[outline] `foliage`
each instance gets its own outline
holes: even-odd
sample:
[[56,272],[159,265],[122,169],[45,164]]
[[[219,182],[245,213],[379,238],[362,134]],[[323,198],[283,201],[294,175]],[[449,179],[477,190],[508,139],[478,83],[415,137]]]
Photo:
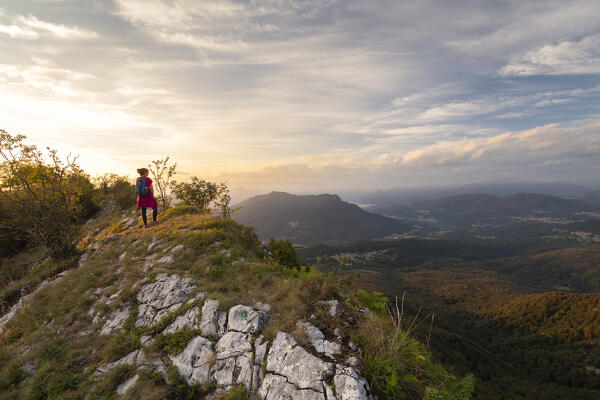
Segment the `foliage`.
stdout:
[[77,222],[92,215],[98,208],[93,199],[93,187],[88,177],[75,162],[76,158],[68,157],[63,161],[54,150],[48,149],[46,156],[34,146],[23,143],[25,137],[21,135],[13,136],[0,129],[0,190],[4,211],[9,217],[1,223],[17,232],[21,231],[46,248],[53,257],[59,257],[73,250],[78,234]]
[[269,250],[274,261],[279,264],[291,268],[299,269],[304,263],[297,254],[292,244],[289,240],[277,240],[271,237],[267,245],[268,250]]
[[[357,342],[361,348],[362,371],[371,388],[382,399],[398,399],[407,397],[411,399],[421,399],[426,392],[426,385],[436,389],[429,390],[433,393],[442,393],[436,390],[441,384],[444,389],[444,399],[471,399],[473,384],[466,388],[456,382],[454,378],[440,365],[431,360],[431,356],[422,344],[411,338],[408,331],[402,329],[400,320],[395,317],[376,314],[370,319],[362,323],[357,336]],[[468,385],[472,377],[465,381]]]
[[450,381],[447,385],[448,387],[437,388],[431,387],[427,387],[425,396],[422,400],[462,400],[471,399],[475,391],[475,379],[473,375],[469,374],[459,381]]
[[206,181],[195,176],[193,176],[190,183],[183,183],[173,182],[172,186],[172,190],[176,197],[186,205],[196,207],[205,212],[214,200],[221,211],[224,218],[229,218],[230,213],[229,206],[230,198],[229,191],[225,183],[219,184]]
[[131,183],[127,177],[118,175],[113,173],[106,173],[106,174],[95,176],[94,181],[97,189],[100,193],[102,197],[114,203],[120,208],[125,209],[133,207],[136,201],[135,186]]
[[153,189],[154,187],[156,197],[160,200],[163,210],[170,208],[170,200],[168,195],[168,191],[171,184],[171,180],[176,173],[176,168],[177,164],[169,165],[169,157],[164,158],[166,159],[154,160],[148,167],[154,179],[153,182]]
[[356,293],[356,297],[360,304],[373,312],[385,312],[387,303],[387,297],[381,293],[376,291],[370,292],[362,289],[358,289]]
[[230,191],[226,183],[222,183],[218,185],[217,196],[215,201],[215,205],[220,212],[221,213],[221,217],[227,219],[231,218],[232,211],[230,207],[231,198]]

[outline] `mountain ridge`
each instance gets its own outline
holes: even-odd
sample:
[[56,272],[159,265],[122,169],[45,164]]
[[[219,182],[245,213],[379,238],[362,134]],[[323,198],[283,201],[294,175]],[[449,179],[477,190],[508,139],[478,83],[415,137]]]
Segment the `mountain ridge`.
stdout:
[[327,241],[343,241],[383,237],[390,234],[403,233],[410,229],[408,224],[377,214],[366,211],[354,204],[342,201],[338,195],[330,194],[308,195],[295,195],[284,192],[271,192],[271,193],[255,196],[236,205],[239,210],[234,213],[234,218],[241,223],[256,227],[259,237],[264,240],[270,237],[281,239],[285,238],[295,243],[306,244]]

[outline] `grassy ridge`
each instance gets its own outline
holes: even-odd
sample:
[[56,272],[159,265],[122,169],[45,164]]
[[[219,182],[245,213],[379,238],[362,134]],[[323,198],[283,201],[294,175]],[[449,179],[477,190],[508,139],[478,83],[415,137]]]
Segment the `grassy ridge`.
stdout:
[[[201,300],[195,300],[169,315],[156,327],[134,328],[136,295],[143,282],[151,281],[160,273],[177,274],[194,279],[200,290],[207,292],[210,298],[219,299],[224,310],[238,303],[250,304],[259,301],[270,304],[272,318],[263,335],[271,339],[279,329],[295,333],[297,321],[319,313],[316,304],[322,300],[339,299],[351,314],[361,306],[361,299],[313,268],[292,269],[276,263],[265,254],[253,230],[230,220],[216,219],[207,214],[192,213],[188,208],[173,208],[160,216],[162,223],[149,229],[127,228],[119,222],[123,216],[116,212],[97,219],[86,226],[87,231],[81,242],[84,250],[90,252],[87,259],[79,268],[76,257],[63,266],[72,269],[63,279],[41,288],[7,326],[8,330],[0,336],[0,399],[81,399],[115,399],[114,389],[136,372],[130,367],[118,368],[101,378],[91,375],[97,366],[113,361],[142,346],[139,338],[144,335],[158,335],[155,344],[147,348],[150,357],[160,357],[167,362],[167,354],[179,352],[194,332],[183,332],[173,335],[160,335],[161,329],[190,307],[203,304]],[[344,334],[371,350],[361,353],[374,359],[362,358],[366,377],[381,398],[423,398],[457,398],[448,396],[466,391],[462,398],[467,398],[471,380],[459,381],[431,357],[425,348],[401,331],[394,331],[393,321],[383,312],[372,316],[381,329],[374,331],[370,322],[365,324],[354,318],[344,325]],[[169,368],[170,384],[157,374],[143,372],[131,397],[135,399],[175,399],[198,398],[210,391],[210,387],[188,387],[178,376],[174,368]],[[99,325],[94,325],[88,312],[93,305],[104,316],[125,304],[132,304],[130,315],[122,331],[106,336],[98,336]],[[164,251],[182,243],[185,249],[175,254],[175,263],[153,267],[148,273],[142,273],[148,245],[158,239]],[[29,289],[31,282],[40,282],[47,274],[62,268],[56,261],[46,260],[42,266],[29,269],[10,281],[8,286]],[[228,395],[230,399],[246,397],[237,387]],[[393,338],[392,345],[376,346],[385,336]],[[98,297],[114,298],[112,304],[97,304]],[[32,376],[22,368],[28,364],[37,365]],[[13,264],[25,262],[25,254]],[[368,366],[385,365],[383,369]],[[90,250],[99,243],[98,250]],[[30,253],[32,261],[37,254]]]

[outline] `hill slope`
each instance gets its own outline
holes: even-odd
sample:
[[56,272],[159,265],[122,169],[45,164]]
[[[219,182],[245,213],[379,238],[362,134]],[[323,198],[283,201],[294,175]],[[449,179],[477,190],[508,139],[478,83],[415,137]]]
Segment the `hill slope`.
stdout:
[[[185,208],[174,208],[160,215],[162,224],[143,230],[135,228],[136,220],[109,214],[86,225],[87,235],[81,240],[83,255],[58,262],[45,258],[10,282],[10,292],[30,292],[18,300],[1,288],[0,298],[11,311],[0,318],[0,399],[115,399],[121,396],[131,399],[255,399],[303,398],[323,400],[388,398],[421,399],[425,393],[466,392],[473,382],[455,380],[443,367],[433,361],[424,346],[395,329],[385,313],[367,312],[361,299],[335,285],[312,268],[292,269],[275,262],[263,251],[253,230],[232,221],[201,214],[184,214]],[[384,375],[377,371],[379,362],[388,366]],[[27,254],[21,254],[17,261],[22,265]],[[14,260],[4,260],[4,265],[10,266]]]
[[358,206],[342,201],[338,196],[326,194],[316,195],[293,195],[281,192],[272,193],[253,197],[237,205],[241,209],[234,214],[234,218],[241,223],[256,227],[259,237],[264,240],[273,237],[278,239],[286,238],[295,243],[306,244],[327,241],[344,241],[375,238],[380,238],[390,234],[406,232],[409,228],[407,224],[384,216],[364,211]]

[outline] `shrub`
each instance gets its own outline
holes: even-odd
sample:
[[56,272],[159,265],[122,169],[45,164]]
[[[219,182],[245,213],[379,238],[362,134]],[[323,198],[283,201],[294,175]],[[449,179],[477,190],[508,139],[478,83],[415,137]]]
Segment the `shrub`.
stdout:
[[136,200],[135,185],[132,184],[127,177],[117,175],[112,173],[108,173],[103,175],[98,176],[94,179],[97,189],[102,197],[112,202],[120,208],[124,209],[134,207]]
[[23,231],[33,239],[46,248],[52,257],[57,258],[73,250],[78,232],[78,222],[92,214],[99,209],[93,199],[93,186],[88,177],[75,162],[76,158],[67,157],[64,162],[54,150],[48,150],[47,154],[43,154],[34,146],[24,144],[25,135],[10,136],[5,130],[0,131],[0,196],[3,200],[4,211],[9,217],[3,222],[18,231]]
[[181,183],[173,182],[172,186],[172,190],[176,197],[186,205],[196,207],[203,211],[207,209],[210,203],[216,199],[219,192],[219,187],[216,183],[209,182],[194,176],[192,178],[190,183]]
[[292,244],[289,240],[277,240],[271,237],[267,245],[268,250],[269,250],[274,261],[289,268],[293,268],[298,269],[304,264],[302,260],[298,256]]
[[358,289],[356,293],[356,297],[360,304],[373,312],[381,313],[385,311],[387,302],[387,297],[381,293],[376,291],[372,292],[367,291],[362,289]]

